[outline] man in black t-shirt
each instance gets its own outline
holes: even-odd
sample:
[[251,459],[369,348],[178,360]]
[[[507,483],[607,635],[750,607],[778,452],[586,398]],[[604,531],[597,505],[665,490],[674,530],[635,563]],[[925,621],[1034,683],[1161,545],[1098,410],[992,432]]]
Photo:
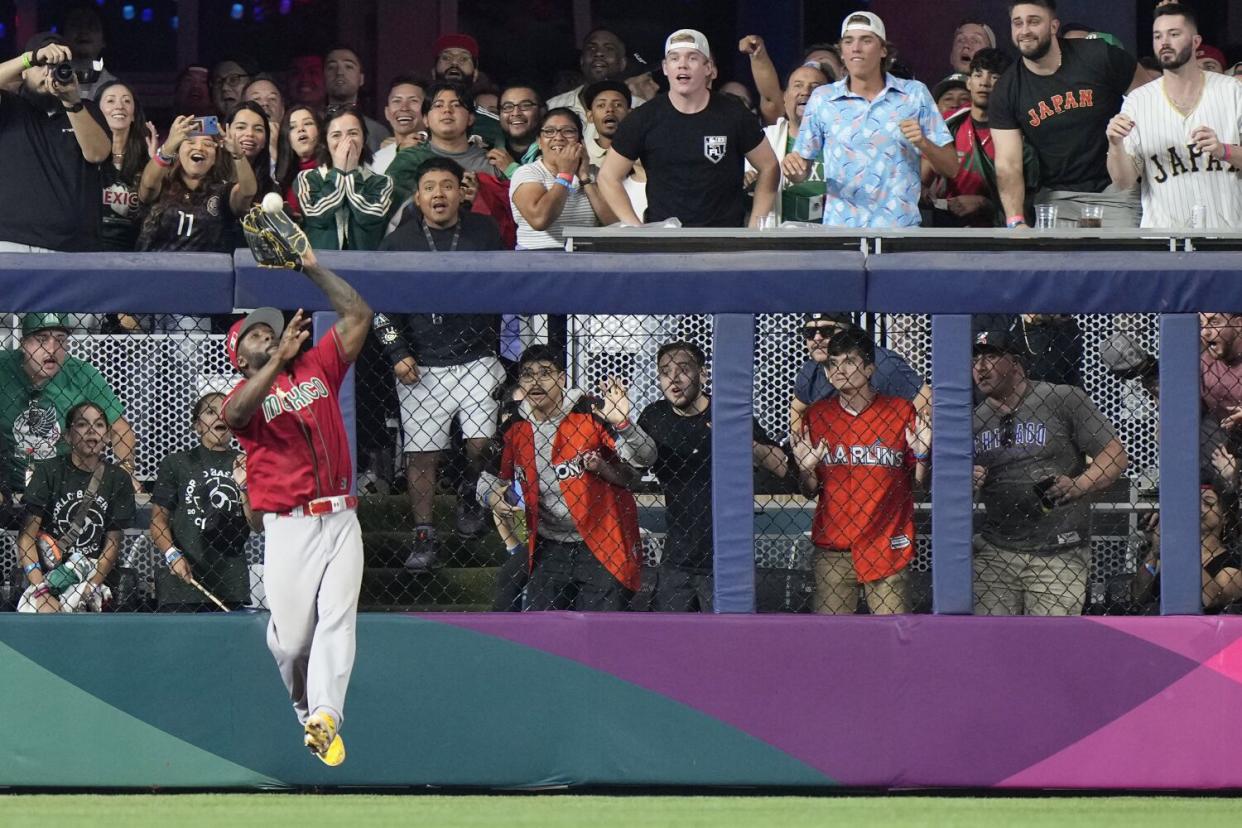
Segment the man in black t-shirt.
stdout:
[[[473,495],[485,455],[496,428],[499,405],[495,393],[506,375],[498,357],[498,317],[491,314],[410,314],[400,327],[383,314],[376,314],[374,326],[397,379],[408,487],[416,526],[414,545],[404,564],[409,571],[425,571],[433,565],[437,554],[436,534],[432,523],[434,495],[440,457],[449,447],[452,420],[459,422],[465,445],[467,471],[459,485],[457,505],[457,532],[463,536],[476,536],[485,526],[486,513]],[[432,156],[416,170],[413,201],[419,212],[382,241],[380,250],[444,252],[503,250],[497,224],[489,217],[461,210],[463,168],[454,160]]]
[[[706,38],[699,31],[684,29],[671,34],[665,44],[664,72],[668,76],[671,90],[632,112],[619,126],[597,180],[601,192],[622,223],[634,226],[675,217],[686,227],[741,227],[744,221],[743,162],[748,160],[758,172],[750,226],[773,210],[779,174],[777,159],[752,113],[734,99],[713,93],[709,86],[716,72]],[[646,193],[648,202],[645,218],[637,215],[623,185],[636,161],[641,161],[647,175]]]
[[[659,385],[665,398],[644,408],[637,425],[657,444],[657,459],[652,467],[665,492],[666,531],[661,562],[657,569],[644,571],[640,596],[649,596],[651,611],[712,611],[713,601],[713,554],[711,464],[711,422],[710,399],[702,390],[706,380],[704,351],[690,342],[678,341],[663,345],[658,352]],[[766,435],[756,419],[754,426],[753,448],[755,464],[782,478],[787,472],[786,456]]]
[[48,32],[33,36],[22,55],[0,64],[0,89],[7,89],[21,78],[20,92],[0,91],[0,158],[4,158],[5,172],[0,190],[0,252],[93,250],[97,245],[101,190],[99,164],[111,158],[111,136],[96,103],[82,99],[76,75],[64,84],[56,81],[53,68],[73,57],[68,44],[61,36]]
[[995,143],[997,176],[1008,227],[1026,227],[1023,204],[1026,197],[1022,158],[1023,140],[1033,145],[1039,162],[1040,191],[1035,202],[1056,204],[1060,221],[1077,222],[1085,204],[1103,207],[1103,227],[1138,227],[1138,202],[1135,192],[1112,192],[1106,164],[1108,144],[1104,133],[1111,118],[1120,110],[1124,94],[1147,78],[1135,58],[1101,40],[1059,40],[1055,0],[1025,0],[1009,3],[1012,38],[1023,57],[995,84],[990,105],[991,134]]

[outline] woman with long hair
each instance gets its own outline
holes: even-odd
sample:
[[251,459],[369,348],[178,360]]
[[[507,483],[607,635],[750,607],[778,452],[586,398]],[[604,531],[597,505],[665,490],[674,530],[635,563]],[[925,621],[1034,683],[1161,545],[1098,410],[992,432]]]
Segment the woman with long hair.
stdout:
[[302,214],[295,187],[296,179],[301,172],[332,163],[325,144],[323,122],[315,110],[303,105],[296,105],[287,111],[280,125],[276,184],[286,203],[286,211],[295,221],[302,222]]
[[263,108],[268,117],[269,131],[268,142],[271,161],[271,174],[275,181],[276,167],[279,156],[279,137],[280,127],[284,120],[285,108],[284,96],[274,78],[266,73],[261,73],[253,78],[243,91],[242,100],[256,102]]
[[158,135],[153,124],[146,121],[142,108],[131,89],[122,82],[113,80],[100,88],[97,102],[111,132],[112,144],[112,161],[101,166],[103,208],[101,213],[100,242],[104,250],[130,251],[134,249],[141,225],[141,205],[138,198],[138,183],[143,169],[154,154],[158,143]]
[[260,198],[267,193],[275,191],[275,185],[273,181],[269,140],[271,129],[267,114],[259,103],[252,101],[242,101],[235,106],[227,121],[227,134],[246,157],[255,177],[257,187],[255,199]]
[[331,162],[299,173],[296,184],[298,200],[304,216],[304,228],[314,249],[376,250],[383,237],[392,203],[393,182],[389,177],[370,170],[372,155],[369,147],[365,119],[355,105],[346,105],[330,111],[325,128],[326,143]]

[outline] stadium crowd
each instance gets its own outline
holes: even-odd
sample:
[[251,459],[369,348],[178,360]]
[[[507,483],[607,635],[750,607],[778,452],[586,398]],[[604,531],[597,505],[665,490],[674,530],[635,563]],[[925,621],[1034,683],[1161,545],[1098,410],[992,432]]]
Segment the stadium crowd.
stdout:
[[[357,103],[367,72],[357,51],[343,46],[290,67],[285,81],[235,60],[181,70],[172,123],[152,124],[125,80],[82,66],[103,49],[98,17],[83,9],[0,66],[0,153],[11,170],[4,186],[23,198],[0,199],[0,251],[230,251],[244,244],[239,217],[274,193],[318,250],[455,252],[564,249],[567,227],[679,223],[683,227],[765,227],[797,221],[836,227],[1053,227],[1236,228],[1242,219],[1242,61],[1231,67],[1187,5],[1158,3],[1152,35],[1155,60],[1140,63],[1110,35],[1059,21],[1054,0],[1010,3],[1010,44],[979,20],[964,21],[952,39],[948,75],[930,88],[905,71],[878,15],[859,11],[844,18],[836,41],[809,45],[799,66],[776,68],[758,35],[740,39],[755,85],[716,84],[721,47],[691,28],[667,36],[660,65],[638,63],[617,34],[597,28],[581,44],[580,84],[551,96],[522,80],[484,80],[479,43],[462,32],[439,37],[431,71],[389,79],[381,124]],[[412,531],[400,565],[419,575],[443,565],[434,512],[438,485],[453,480],[456,535],[475,539],[493,523],[509,551],[496,590],[495,609],[712,610],[710,371],[708,356],[668,319],[607,317],[590,340],[642,340],[641,347],[590,347],[590,387],[571,388],[557,321],[542,317],[379,313],[359,363],[359,396],[376,412],[395,394]],[[976,611],[987,614],[1077,614],[1088,602],[1092,502],[1124,477],[1130,460],[1111,422],[1083,388],[1083,335],[1072,316],[990,315],[975,319],[975,490],[985,509],[975,536]],[[900,354],[883,347],[849,314],[822,312],[801,320],[807,358],[789,395],[788,434],[769,435],[756,419],[753,441],[755,471],[788,497],[813,499],[813,610],[829,612],[911,612],[917,493],[928,483],[931,387]],[[68,353],[77,334],[221,333],[233,321],[193,316],[25,314],[12,329],[20,347],[0,354],[0,434],[7,466],[0,488],[6,526],[18,532],[20,610],[47,612],[98,608],[117,582],[120,534],[135,523],[137,441],[119,400],[97,369]],[[213,391],[184,412],[201,444],[161,459],[151,492],[150,540],[167,564],[155,581],[160,608],[209,609],[207,592],[232,608],[249,603],[245,538],[262,524],[247,502],[246,467]],[[1203,602],[1216,609],[1242,597],[1237,518],[1242,389],[1242,315],[1206,314],[1204,320]],[[1099,352],[1112,371],[1156,394],[1156,359],[1120,331]],[[644,565],[639,497],[653,485],[662,494],[666,528],[658,565]],[[1159,593],[1159,526],[1153,521],[1128,597],[1140,611]],[[641,362],[653,361],[651,389],[640,389]]]

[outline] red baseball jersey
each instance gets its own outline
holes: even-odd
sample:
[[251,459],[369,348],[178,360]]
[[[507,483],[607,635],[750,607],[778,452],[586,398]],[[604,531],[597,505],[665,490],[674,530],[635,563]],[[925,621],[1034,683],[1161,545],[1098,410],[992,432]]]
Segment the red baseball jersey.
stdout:
[[856,416],[845,410],[836,395],[813,404],[804,416],[812,445],[825,441],[828,449],[816,472],[821,488],[812,528],[812,542],[820,547],[851,552],[858,580],[865,583],[883,579],[901,570],[912,560],[915,545],[912,485],[913,458],[906,439],[906,429],[914,427],[915,413],[910,401],[878,393],[869,406]]
[[[277,378],[264,400],[246,425],[234,431],[247,455],[247,482],[252,506],[256,511],[286,512],[313,499],[349,493],[352,472],[349,445],[339,406],[339,389],[351,364],[344,358],[335,326],[314,347],[296,357]],[[225,410],[247,381],[243,381],[230,394],[225,403]]]

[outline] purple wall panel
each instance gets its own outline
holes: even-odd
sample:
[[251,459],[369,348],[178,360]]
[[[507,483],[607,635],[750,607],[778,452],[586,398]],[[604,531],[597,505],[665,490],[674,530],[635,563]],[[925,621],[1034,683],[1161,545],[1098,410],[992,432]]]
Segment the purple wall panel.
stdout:
[[590,615],[556,613],[542,616],[445,616],[443,621],[571,659],[684,703],[767,742],[845,785],[870,786],[1181,788],[1242,787],[1242,764],[1230,759],[1242,739],[1242,725],[1224,713],[1242,706],[1242,618],[1061,619],[942,617],[869,618]]

